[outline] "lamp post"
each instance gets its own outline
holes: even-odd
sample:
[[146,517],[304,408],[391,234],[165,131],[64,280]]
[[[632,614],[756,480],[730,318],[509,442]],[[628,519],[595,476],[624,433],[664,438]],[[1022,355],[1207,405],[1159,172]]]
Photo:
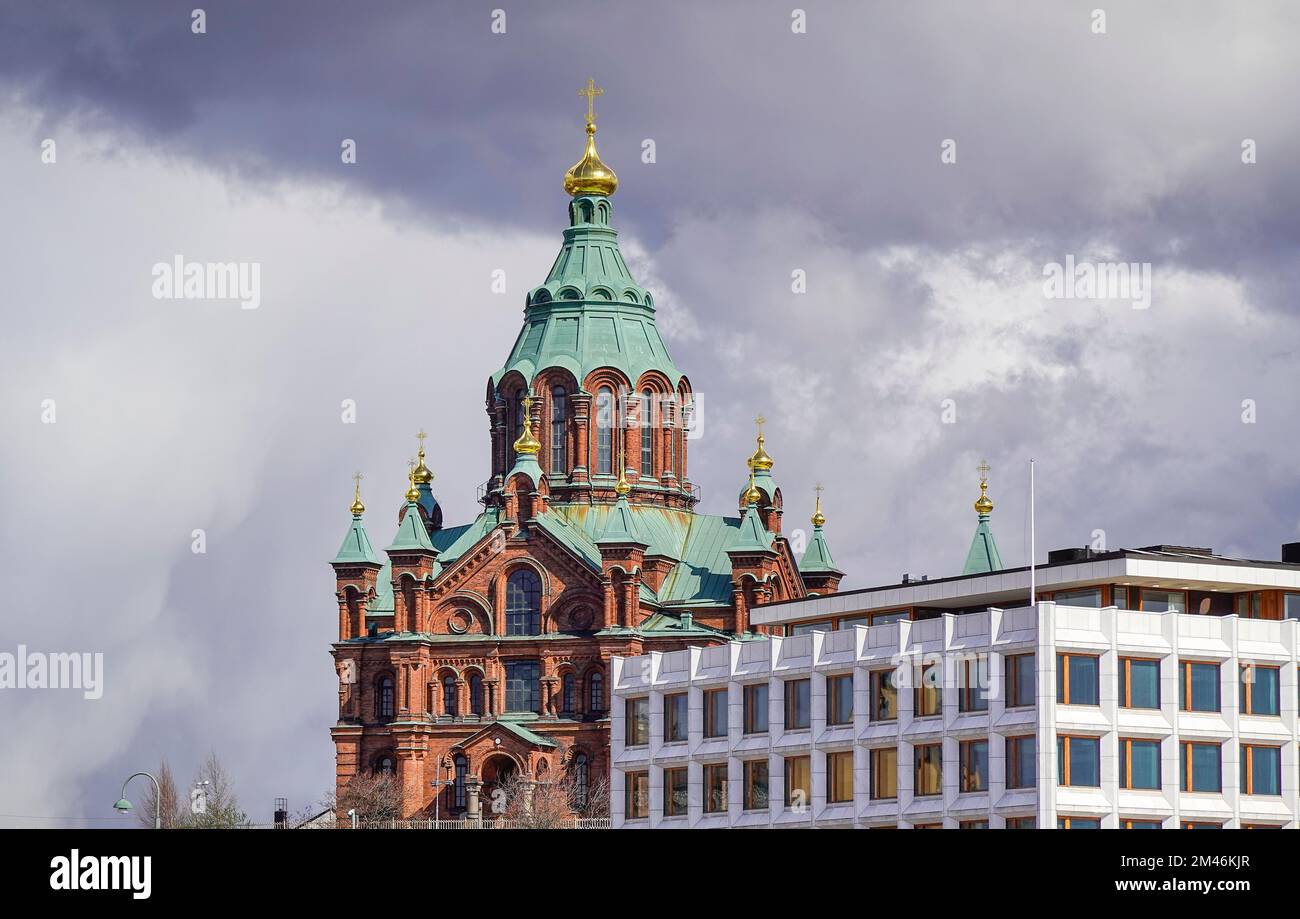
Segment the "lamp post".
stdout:
[[128,777],[123,786],[120,799],[115,803],[114,808],[121,813],[126,814],[134,807],[126,797],[126,788],[130,781],[139,776],[144,776],[148,778],[154,783],[156,795],[155,800],[155,818],[154,829],[161,829],[161,790],[157,779],[148,772],[138,772]]

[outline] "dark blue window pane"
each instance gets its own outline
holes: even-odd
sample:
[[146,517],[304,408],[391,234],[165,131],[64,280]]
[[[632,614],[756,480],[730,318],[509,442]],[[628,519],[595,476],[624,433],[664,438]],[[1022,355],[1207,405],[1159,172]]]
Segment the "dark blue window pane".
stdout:
[[1247,712],[1247,699],[1249,703],[1249,713],[1257,715],[1278,715],[1280,711],[1279,670],[1275,668],[1265,668],[1249,667],[1242,670],[1243,679],[1241,711]]
[[517,570],[510,575],[507,584],[506,635],[534,635],[540,633],[540,607],[541,587],[540,580],[534,571],[525,568]]
[[506,710],[519,712],[538,711],[540,706],[539,697],[540,664],[536,661],[506,662]]
[[[1124,700],[1126,688],[1129,707],[1135,708],[1156,709],[1160,708],[1159,695],[1159,662],[1134,660],[1121,663],[1121,704]],[[1127,687],[1125,683],[1127,671]]]
[[1156,741],[1132,741],[1126,758],[1121,764],[1121,770],[1126,769],[1130,761],[1132,773],[1128,786],[1137,789],[1160,789],[1160,744]]
[[[1180,665],[1181,688],[1181,708],[1188,711],[1219,712],[1219,669],[1217,664],[1192,663]],[[1190,679],[1190,696],[1188,685]]]
[[1252,747],[1250,751],[1250,766],[1252,785],[1248,786],[1246,780],[1247,758],[1245,749],[1242,750],[1241,764],[1242,774],[1241,792],[1257,795],[1280,795],[1280,749],[1271,747]]

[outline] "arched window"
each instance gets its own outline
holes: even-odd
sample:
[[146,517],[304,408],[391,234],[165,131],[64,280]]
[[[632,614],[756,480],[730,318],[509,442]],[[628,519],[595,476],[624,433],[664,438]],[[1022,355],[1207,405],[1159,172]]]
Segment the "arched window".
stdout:
[[604,710],[604,701],[603,674],[599,671],[593,671],[589,678],[589,711],[594,712],[599,712]]
[[378,716],[380,720],[391,720],[395,715],[395,697],[393,678],[385,676],[380,679],[378,689]]
[[469,682],[470,705],[472,714],[479,716],[484,715],[484,687],[482,677],[476,673],[471,675]]
[[640,420],[641,426],[640,449],[640,473],[642,477],[653,477],[653,450],[654,396],[650,389],[646,389],[642,395],[641,413]]
[[576,693],[576,681],[573,673],[566,673],[563,678],[562,683],[561,708],[562,712],[567,714],[575,711]]
[[458,714],[457,707],[457,689],[455,675],[448,674],[443,677],[442,683],[443,693],[443,710],[445,715],[454,716]]
[[612,390],[606,387],[598,389],[596,404],[596,426],[597,434],[596,443],[597,447],[596,474],[613,475],[613,449],[614,399]]
[[573,781],[573,796],[575,809],[584,809],[588,803],[589,769],[588,759],[585,753],[578,752],[573,760],[571,770]]
[[563,386],[557,386],[552,389],[551,399],[550,468],[551,473],[560,473],[567,472],[566,426],[567,395]]
[[454,759],[453,808],[463,810],[466,806],[466,788],[467,760],[463,755],[457,754]]
[[520,568],[511,574],[507,582],[506,635],[540,635],[540,607],[541,587],[540,580],[535,572],[528,568]]
[[673,425],[673,402],[670,398],[665,404],[662,415],[663,435],[665,443],[666,460],[665,473],[669,475],[675,475],[675,435]]
[[376,773],[383,775],[394,775],[394,763],[392,757],[384,755],[376,762]]

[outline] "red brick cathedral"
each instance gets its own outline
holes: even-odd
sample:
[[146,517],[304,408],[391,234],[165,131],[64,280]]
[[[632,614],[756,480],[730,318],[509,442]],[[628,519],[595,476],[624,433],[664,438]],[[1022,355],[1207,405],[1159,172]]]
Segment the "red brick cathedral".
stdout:
[[699,493],[688,472],[694,405],[690,380],[673,364],[657,328],[653,296],[633,280],[619,249],[610,209],[618,178],[597,156],[589,82],[586,150],[565,176],[569,222],[559,254],[544,282],[527,294],[522,331],[504,365],[487,380],[486,404],[490,433],[490,478],[481,488],[482,512],[469,524],[445,526],[422,441],[395,532],[381,559],[368,535],[358,486],[347,536],[335,560],[340,640],[332,647],[340,678],[339,719],[332,729],[340,795],[353,775],[369,771],[394,773],[401,785],[404,817],[492,816],[491,791],[516,775],[542,783],[564,778],[580,806],[589,785],[608,772],[609,658],[751,636],[748,611],[756,605],[836,590],[842,575],[831,560],[818,505],[807,550],[797,561],[781,528],[783,502],[761,430],[740,489],[737,517],[697,514]]

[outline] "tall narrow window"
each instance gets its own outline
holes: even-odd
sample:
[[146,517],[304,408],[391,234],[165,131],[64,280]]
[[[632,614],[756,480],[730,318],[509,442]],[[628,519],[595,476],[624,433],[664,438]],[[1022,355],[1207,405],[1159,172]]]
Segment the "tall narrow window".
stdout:
[[965,658],[959,662],[960,683],[959,688],[959,712],[982,712],[988,710],[988,688],[989,684],[987,655],[980,654],[972,658]]
[[960,747],[961,770],[960,775],[960,790],[964,793],[982,792],[988,790],[988,740],[973,740],[961,742]]
[[1220,697],[1219,664],[1211,662],[1179,661],[1180,688],[1180,707],[1182,711],[1197,712],[1220,712]]
[[898,764],[896,747],[871,749],[870,754],[871,786],[871,798],[876,801],[897,798],[897,778]]
[[743,806],[744,810],[760,810],[769,808],[769,763],[766,758],[744,762],[743,767],[744,793]]
[[668,694],[663,697],[664,713],[664,742],[668,743],[684,741],[688,738],[688,693],[678,693]]
[[727,766],[724,762],[720,764],[706,764],[703,769],[704,787],[704,813],[718,813],[725,812],[728,807],[728,795]]
[[567,396],[565,387],[557,386],[552,389],[551,400],[550,464],[552,473],[560,473],[567,472],[566,428]]
[[1006,704],[1007,708],[1033,706],[1035,702],[1036,687],[1035,654],[1014,654],[1005,658],[1005,668]]
[[535,661],[508,661],[505,666],[506,672],[506,710],[510,712],[540,712],[540,662]]
[[663,800],[665,817],[683,816],[687,815],[688,799],[688,782],[687,777],[688,771],[686,767],[676,767],[663,769]]
[[757,734],[766,733],[769,728],[769,688],[767,682],[743,686],[743,718],[745,734]]
[[925,744],[914,746],[914,793],[917,797],[938,795],[942,793],[942,744]]
[[507,582],[506,634],[511,636],[540,634],[540,609],[541,587],[540,579],[535,572],[528,568],[519,568],[510,575]]
[[852,802],[854,797],[853,751],[840,751],[826,754],[827,803],[841,803]]
[[914,717],[920,717],[940,715],[942,705],[941,693],[942,675],[942,661],[933,661],[922,665],[917,665],[914,669],[915,688],[913,692],[914,698]]
[[598,389],[596,404],[596,444],[597,448],[596,465],[596,474],[613,475],[613,455],[614,399],[612,390],[606,387]]
[[810,724],[811,707],[810,684],[810,679],[800,679],[785,681],[785,730],[789,731],[809,728]]
[[[671,398],[665,402],[662,421],[662,433],[666,457],[664,475],[675,476],[675,430],[673,425],[674,421],[672,414],[674,402]],[[1299,599],[1300,595],[1296,595]]]
[[625,708],[625,746],[642,746],[649,743],[649,699],[645,697],[626,699]]
[[387,720],[394,717],[394,706],[395,696],[393,679],[385,675],[379,682],[378,716],[380,720]]
[[463,755],[457,754],[454,759],[453,808],[457,810],[463,810],[466,806],[466,786],[467,760]]
[[898,716],[897,693],[894,676],[894,671],[890,670],[871,671],[870,677],[872,701],[871,714],[871,721],[883,721],[896,720]]
[[641,427],[640,436],[640,475],[645,478],[653,477],[653,449],[654,397],[652,392],[647,389],[642,394],[640,422]]
[[484,701],[484,685],[482,677],[476,673],[471,675],[469,682],[469,688],[471,713],[477,716],[482,716],[485,710]]
[[562,679],[561,704],[561,711],[567,715],[575,711],[576,701],[576,677],[571,673],[566,673]]
[[649,816],[649,775],[647,771],[625,773],[625,819],[643,819]]
[[704,691],[704,726],[703,735],[707,738],[726,737],[728,730],[728,691],[724,689]]
[[851,724],[853,720],[853,678],[851,674],[828,677],[827,682],[827,724],[832,725],[840,725]]
[[789,808],[802,809],[811,803],[811,761],[808,755],[786,757],[784,761],[785,795],[785,805]]
[[1086,705],[1099,705],[1099,658],[1095,656],[1071,654],[1057,654],[1057,701],[1061,704]]
[[1032,788],[1036,786],[1036,738],[1033,734],[1023,736],[1006,738],[1005,749],[1007,762],[1006,783],[1008,789]]
[[580,752],[574,757],[571,769],[571,773],[573,780],[573,795],[575,809],[582,810],[587,806],[589,777],[588,772],[588,759],[585,753]]
[[448,674],[443,677],[442,683],[443,709],[444,714],[453,717],[458,714],[457,705],[457,692],[456,679],[452,674]]
[[599,671],[593,671],[589,678],[589,703],[588,707],[589,711],[594,713],[604,711],[605,707],[603,683],[603,674]]

